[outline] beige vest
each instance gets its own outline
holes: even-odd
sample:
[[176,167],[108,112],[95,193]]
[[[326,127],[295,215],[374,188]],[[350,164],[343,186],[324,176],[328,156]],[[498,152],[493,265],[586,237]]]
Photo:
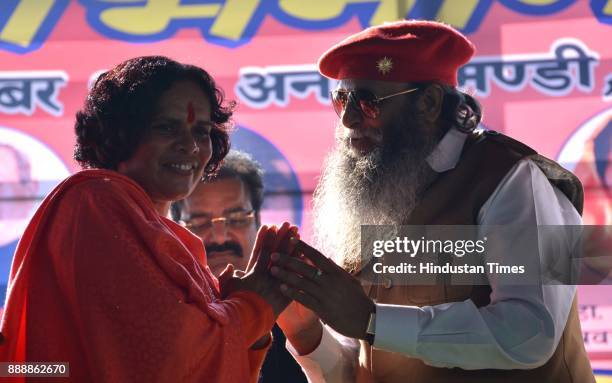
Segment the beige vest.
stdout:
[[[455,168],[440,175],[436,181],[430,186],[421,202],[405,223],[409,225],[475,225],[478,212],[509,170],[521,159],[528,157],[540,167],[552,183],[565,193],[581,214],[583,197],[582,188],[577,178],[554,162],[538,155],[530,148],[510,138],[495,132],[474,134],[468,138],[460,160]],[[586,383],[595,382],[583,342],[576,304],[574,300],[563,335],[553,355],[545,365],[532,370],[465,370],[458,368],[436,368],[425,365],[421,360],[403,356],[399,354],[375,349],[362,340],[356,382],[415,383],[472,383],[483,382]],[[380,279],[372,285],[364,284],[365,292],[378,303],[423,306],[472,299],[478,308],[490,302],[490,286],[463,286],[440,284],[432,286],[394,286],[390,279]],[[456,352],[462,352],[459,346]]]

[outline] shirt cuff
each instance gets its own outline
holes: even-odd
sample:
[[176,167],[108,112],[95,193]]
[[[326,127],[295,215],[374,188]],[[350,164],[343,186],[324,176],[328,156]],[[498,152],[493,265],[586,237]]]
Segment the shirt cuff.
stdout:
[[300,355],[294,348],[288,340],[286,342],[286,348],[293,356],[306,372],[317,372],[323,375],[328,375],[335,369],[342,360],[343,350],[343,345],[329,330],[327,326],[323,325],[322,336],[319,344],[310,354]]
[[384,304],[376,304],[376,315],[375,334],[373,347],[388,351],[397,352],[405,355],[416,356],[418,333],[418,324],[419,308],[411,306],[403,306]]

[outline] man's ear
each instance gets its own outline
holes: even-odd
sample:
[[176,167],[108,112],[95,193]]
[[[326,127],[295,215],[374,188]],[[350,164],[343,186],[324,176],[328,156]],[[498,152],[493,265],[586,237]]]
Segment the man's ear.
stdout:
[[437,84],[430,84],[422,91],[416,105],[419,113],[427,121],[433,123],[439,120],[442,109],[443,100],[444,96],[444,92],[441,86]]

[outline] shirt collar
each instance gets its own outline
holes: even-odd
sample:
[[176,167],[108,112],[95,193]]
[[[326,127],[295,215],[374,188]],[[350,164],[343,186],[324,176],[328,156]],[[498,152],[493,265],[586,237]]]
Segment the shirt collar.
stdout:
[[467,136],[467,133],[460,132],[458,129],[451,128],[444,136],[427,158],[426,161],[435,172],[441,173],[454,168],[458,162]]

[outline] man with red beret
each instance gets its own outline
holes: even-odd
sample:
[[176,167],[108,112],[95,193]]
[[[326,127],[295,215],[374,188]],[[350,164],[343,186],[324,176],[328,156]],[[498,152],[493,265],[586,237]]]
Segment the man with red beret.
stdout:
[[[477,225],[483,236],[496,225],[519,227],[581,224],[582,188],[576,177],[523,144],[501,134],[474,130],[482,119],[479,102],[457,89],[457,69],[472,57],[475,47],[464,35],[444,24],[427,21],[400,21],[366,29],[333,46],[318,60],[321,74],[340,81],[332,94],[332,104],[340,119],[336,133],[337,145],[326,161],[324,172],[315,194],[315,226],[321,251],[333,257],[336,263],[303,242],[298,243],[309,262],[276,254],[270,272],[283,281],[282,291],[295,300],[278,320],[287,337],[289,348],[313,382],[559,382],[595,382],[582,340],[573,285],[506,285],[487,273],[487,285],[458,286],[445,281],[431,285],[406,286],[383,274],[372,277],[372,257],[361,253],[360,225]],[[548,236],[536,237],[537,253],[528,255],[544,264],[570,256]],[[504,237],[497,242],[495,260],[512,261],[516,238]]]

